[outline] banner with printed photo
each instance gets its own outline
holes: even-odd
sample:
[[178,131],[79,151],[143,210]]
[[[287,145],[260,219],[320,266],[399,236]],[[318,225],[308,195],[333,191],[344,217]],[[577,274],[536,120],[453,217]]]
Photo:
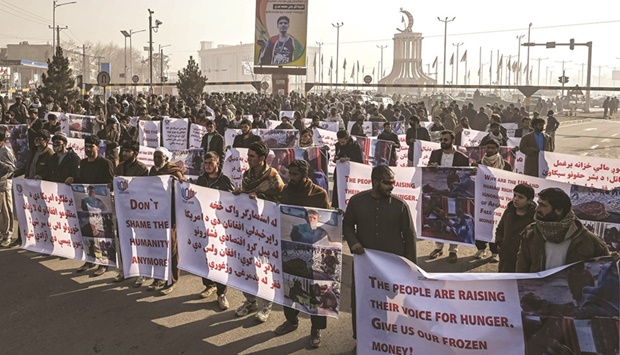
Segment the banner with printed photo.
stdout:
[[515,354],[616,354],[618,350],[618,300],[619,288],[618,265],[609,259],[581,262],[572,266],[550,270],[537,274],[469,274],[429,274],[404,258],[391,254],[367,249],[364,255],[355,255],[355,278],[357,305],[357,339],[358,353],[369,354]]
[[364,164],[368,164],[372,166],[381,165],[388,165],[391,156],[392,146],[392,142],[383,140],[380,140],[375,137],[355,137],[356,140],[362,152],[363,156],[363,160]]
[[283,117],[288,117],[291,123],[292,123],[294,119],[293,118],[295,111],[279,111],[279,120],[281,121]]
[[161,121],[144,121],[142,120],[138,122],[138,140],[140,145],[149,147],[156,148],[160,146],[161,136]]
[[270,148],[294,148],[299,146],[299,142],[300,134],[299,130],[295,129],[257,129],[255,133],[256,134],[261,137],[262,141]]
[[196,124],[192,123],[191,125],[190,123],[189,136],[189,149],[200,148],[201,148],[202,140],[203,136],[208,133],[206,127]]
[[[372,184],[371,175],[373,167],[368,165],[351,162],[337,163],[338,169],[337,183],[339,203],[340,208],[345,210],[349,200],[352,196],[362,191],[372,189]],[[407,203],[410,209],[412,216],[415,216],[414,223],[414,227],[420,226],[421,218],[421,203],[420,198],[422,182],[422,169],[410,167],[390,167],[395,175],[395,182],[392,194],[401,198]],[[417,232],[420,229],[416,228]]]
[[222,168],[222,172],[226,175],[232,179],[233,185],[239,188],[242,186],[242,178],[243,172],[249,168],[247,158],[248,148],[232,148],[228,150],[227,149]]
[[[75,138],[67,137],[67,148],[71,148],[77,154],[80,159],[84,159],[86,156],[84,150],[84,138]],[[105,157],[106,146],[106,142],[102,140],[99,146],[98,154]],[[48,145],[51,149],[53,146],[51,140]]]
[[422,169],[422,228],[418,229],[421,238],[466,245],[473,245],[475,241],[475,203],[476,189],[474,169],[469,168],[425,167]]
[[171,151],[172,156],[169,161],[171,162],[179,167],[184,176],[192,182],[195,182],[200,175],[204,172],[204,168],[203,159],[204,153],[202,148],[195,149],[183,150],[175,151]]
[[[364,121],[363,120],[362,125],[363,132],[366,137],[369,137],[373,136],[373,122],[368,121]],[[352,128],[355,123],[355,121],[354,121],[349,120],[347,124],[347,130],[350,134]]]
[[74,197],[70,186],[65,184],[32,179],[13,179],[13,188],[15,211],[22,238],[22,248],[30,251],[72,259],[85,260],[84,245],[80,231],[80,226]]
[[277,303],[283,304],[283,285],[280,243],[280,228],[279,207],[274,203],[259,199],[251,199],[245,194],[239,195],[186,183],[176,182],[175,191],[176,221],[179,252],[179,268],[195,274]]
[[92,262],[97,264],[117,267],[117,254],[118,250],[116,234],[116,218],[112,202],[111,193],[107,185],[103,184],[72,184],[71,188],[73,192],[74,201],[76,202],[77,212],[87,262]]
[[26,124],[12,125],[8,125],[0,124],[0,133],[6,137],[6,143],[13,151],[15,159],[15,170],[19,169],[23,167],[27,164],[28,158],[30,152],[28,148],[28,127]]
[[418,167],[424,167],[428,166],[428,162],[429,162],[432,151],[441,148],[440,143],[418,140],[416,140],[414,144],[413,159],[413,166]]
[[256,0],[256,8],[254,52],[254,66],[283,66],[306,67],[306,51],[308,4],[308,0],[289,0],[285,2],[274,0]]
[[482,139],[489,134],[489,132],[473,130],[469,129],[464,129],[461,133],[461,147],[476,147],[480,146]]
[[188,145],[188,130],[189,124],[188,119],[167,118],[163,119],[162,130],[163,147],[164,147],[172,151],[175,150],[183,150],[187,149]]
[[[339,123],[337,122],[319,121],[320,128],[326,130],[328,130],[333,132],[337,132],[339,129]],[[310,126],[312,122],[312,118],[305,118],[303,119],[304,127],[307,127],[306,128]]]
[[97,123],[95,116],[91,116],[72,114],[66,114],[67,118],[68,126],[68,132],[65,132],[68,137],[77,138],[82,138],[98,133],[94,131]]
[[337,319],[341,302],[340,298],[342,285],[341,273],[342,267],[342,218],[338,211],[286,205],[280,205],[281,240],[284,301],[284,305],[294,308],[309,314],[336,317]]
[[508,203],[512,201],[514,194],[513,190],[516,185],[523,183],[531,185],[537,193],[544,189],[554,187],[560,188],[568,194],[570,191],[570,185],[545,179],[526,176],[521,174],[498,169],[490,168],[480,164],[477,169],[476,182],[476,191],[475,206],[476,216],[475,220],[476,240],[488,242],[494,242],[496,229],[507,207]]
[[549,179],[578,185],[607,190],[611,190],[620,186],[620,159],[615,159],[573,155],[551,152],[539,152],[539,176]]
[[115,205],[124,274],[126,278],[137,276],[142,276],[165,280],[170,280],[171,240],[171,211],[172,191],[171,176],[132,177],[114,177]]
[[336,164],[333,160],[333,158],[335,155],[335,145],[338,141],[337,137],[337,133],[332,131],[322,129],[314,128],[313,130],[314,132],[313,137],[314,145],[321,147],[325,146],[329,147],[329,161],[328,170],[329,174],[333,174]]
[[328,183],[327,162],[327,153],[325,147],[308,147],[306,148],[278,148],[272,149],[267,157],[266,161],[268,165],[276,169],[279,173],[285,184],[289,182],[288,170],[288,166],[293,160],[297,159],[306,160],[309,164],[308,176],[314,183],[328,191],[329,191]]
[[575,185],[570,185],[570,195],[573,211],[587,229],[602,238],[610,251],[620,251],[620,210],[620,186],[611,190],[607,190]]
[[[486,151],[484,146],[479,146],[477,147],[458,147],[457,149],[465,154],[469,159],[469,164],[472,165],[483,159],[485,155]],[[516,162],[516,157],[514,149],[510,147],[499,147],[498,153],[501,155],[504,160],[508,162],[511,166],[513,172]]]

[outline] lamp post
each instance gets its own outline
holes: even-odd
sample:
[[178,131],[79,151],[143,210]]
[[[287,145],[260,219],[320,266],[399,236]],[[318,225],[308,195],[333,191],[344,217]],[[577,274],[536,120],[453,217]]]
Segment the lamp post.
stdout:
[[[142,30],[134,31],[130,29],[129,31],[123,30],[121,30],[121,32],[125,37],[125,39],[129,37],[130,47],[129,51],[130,55],[130,75],[133,79],[133,62],[132,41],[132,35],[138,33],[147,31],[146,30],[146,29]],[[127,73],[126,67],[127,69],[127,62],[125,57],[125,76],[127,77]],[[125,56],[126,58],[126,53]]]
[[444,46],[443,67],[443,85],[447,84],[446,83],[446,61],[447,41],[447,26],[448,22],[451,22],[455,20],[455,16],[450,20],[448,20],[448,17],[445,17],[445,20],[440,19],[442,18],[437,17],[438,21],[444,22],[445,27],[444,32]]
[[[59,5],[57,0],[53,0],[53,24],[51,28],[53,33],[53,50],[52,57],[56,52],[56,44],[57,46],[55,39],[56,36],[54,31],[56,31],[56,23],[55,18],[56,8],[62,6],[66,5],[75,4],[78,2],[76,1],[61,3]],[[60,45],[59,42],[58,45]]]
[[[542,60],[546,60],[550,58],[535,58],[532,60],[538,61],[537,80],[537,85],[540,85],[540,63]],[[528,46],[528,50],[529,52],[529,48]],[[546,85],[546,82],[545,83]]]
[[456,85],[458,85],[458,81],[459,73],[458,75],[459,67],[459,50],[460,46],[464,44],[463,42],[459,43],[452,43],[454,44],[452,45],[457,47],[456,54],[455,63],[456,61],[456,82],[455,80]]
[[164,63],[163,48],[172,46],[170,45],[172,44],[165,45],[161,45],[160,43],[159,47],[160,59],[160,83],[162,83],[163,85],[164,79],[163,81],[164,76],[164,72],[163,69]]
[[337,28],[337,45],[336,64],[335,70],[336,76],[336,83],[338,83],[338,76],[339,70],[338,72],[339,62],[339,29],[344,25],[343,22],[338,23],[338,21],[336,24],[332,23],[332,26],[336,28]]
[[[324,42],[322,42],[316,41],[316,43],[319,47],[319,52],[318,56],[319,56],[318,60],[319,68],[318,72],[319,76],[319,82],[322,82],[323,78],[321,69],[322,71],[321,58],[322,60],[321,53],[321,49]],[[316,77],[315,80],[316,82]]]
[[518,40],[519,44],[518,48],[517,63],[517,72],[515,78],[515,84],[518,85],[520,84],[521,73],[520,62],[520,54],[521,42],[522,38],[526,35],[515,36]]
[[159,26],[164,23],[156,19],[155,22],[155,26],[153,26],[152,21],[152,15],[155,12],[148,9],[149,15],[149,81],[150,91],[152,94],[153,85],[152,87],[153,81],[153,63],[152,59],[153,49],[153,40],[152,38],[153,32],[157,33]]
[[[527,50],[527,62],[526,67],[528,71],[528,72],[526,75],[526,85],[530,85],[530,78],[529,74],[530,70],[531,70],[529,66],[530,64],[530,48],[528,45]],[[528,43],[531,43],[530,39],[530,35],[531,31],[532,23],[529,23],[528,30],[528,36],[527,34],[528,39]]]
[[[383,49],[387,48],[388,47],[387,45],[383,46],[381,45],[377,45],[377,49],[378,47],[381,51],[381,55],[380,68],[379,77],[382,77],[383,69]],[[378,79],[377,82],[379,81]]]

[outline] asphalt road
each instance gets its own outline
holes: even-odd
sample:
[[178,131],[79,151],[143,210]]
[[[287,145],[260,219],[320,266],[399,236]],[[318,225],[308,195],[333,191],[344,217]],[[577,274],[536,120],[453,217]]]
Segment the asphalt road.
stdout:
[[[340,354],[351,353],[355,345],[351,335],[351,320],[350,297],[352,256],[347,249],[343,259],[343,281],[340,319],[328,319],[328,327],[323,333],[322,347],[315,350],[308,346],[310,323],[308,317],[302,315],[299,330],[278,338],[272,331],[285,320],[281,307],[276,305],[267,323],[260,324],[251,316],[236,318],[233,310],[242,303],[243,296],[237,290],[228,290],[230,310],[220,311],[214,296],[206,300],[199,299],[198,294],[203,288],[200,278],[185,272],[171,295],[160,296],[147,291],[145,287],[134,289],[131,280],[113,284],[114,271],[109,271],[101,277],[91,277],[93,269],[81,275],[74,272],[81,262],[42,255],[14,248],[0,250],[0,267],[3,287],[0,296],[4,309],[0,314],[2,352],[8,354],[119,354],[168,353],[191,354],[290,354]],[[620,152],[620,122],[587,118],[598,116],[580,115],[579,120],[568,122],[566,118],[560,118],[562,124],[556,135],[556,151],[571,154],[617,158]],[[430,242],[421,240],[418,244],[418,263],[425,270],[431,272],[497,272],[497,265],[484,260],[474,260],[475,247],[460,247],[458,263],[448,264],[445,257],[430,261],[427,256],[433,248]]]

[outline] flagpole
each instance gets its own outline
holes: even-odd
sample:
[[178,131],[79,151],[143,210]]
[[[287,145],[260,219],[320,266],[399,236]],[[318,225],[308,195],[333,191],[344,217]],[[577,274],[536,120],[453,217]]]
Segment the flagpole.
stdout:
[[490,54],[489,71],[490,72],[489,79],[489,85],[492,85],[492,66],[493,68],[492,59],[492,53],[493,51],[491,49]]
[[468,74],[467,65],[468,59],[466,56],[465,61],[465,76],[464,81],[465,85],[468,85]]
[[[463,46],[463,42],[459,42],[461,43],[453,43],[453,46],[456,46],[456,80],[455,84],[458,85],[458,74],[460,58],[459,57],[459,49],[462,44]],[[454,79],[454,74],[453,76],[453,81]]]
[[482,68],[482,47],[480,47],[479,52],[479,85],[482,85],[482,77],[483,73]]

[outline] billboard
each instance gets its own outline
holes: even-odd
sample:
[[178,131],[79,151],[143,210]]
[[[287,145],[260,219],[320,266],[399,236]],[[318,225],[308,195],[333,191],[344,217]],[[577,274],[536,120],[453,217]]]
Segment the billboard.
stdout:
[[306,67],[307,14],[308,0],[256,0],[256,26],[254,56],[254,65],[259,66],[273,66]]

